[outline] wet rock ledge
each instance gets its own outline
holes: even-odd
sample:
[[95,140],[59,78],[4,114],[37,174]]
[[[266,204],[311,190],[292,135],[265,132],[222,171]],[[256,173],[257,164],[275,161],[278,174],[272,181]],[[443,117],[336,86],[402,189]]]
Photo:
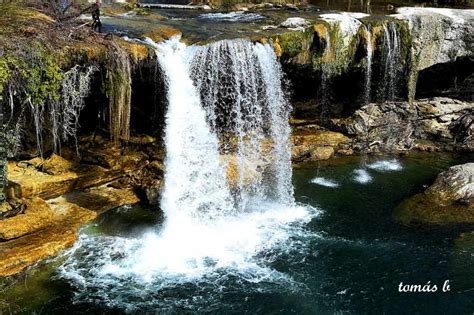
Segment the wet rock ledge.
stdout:
[[150,202],[156,202],[161,183],[162,167],[162,150],[153,137],[130,137],[127,147],[112,145],[99,136],[81,138],[79,144],[80,156],[66,149],[63,150],[63,157],[53,154],[48,159],[34,158],[29,160],[13,161],[8,162],[9,182],[7,193],[9,202],[1,204],[0,215],[0,276],[7,276],[15,274],[40,261],[58,254],[63,250],[73,245],[77,238],[79,228],[104,212],[121,206],[135,204],[148,198]]

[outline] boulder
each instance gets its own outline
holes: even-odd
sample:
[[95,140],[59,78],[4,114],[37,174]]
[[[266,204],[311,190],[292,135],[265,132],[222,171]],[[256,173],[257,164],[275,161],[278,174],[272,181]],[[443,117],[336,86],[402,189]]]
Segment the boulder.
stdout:
[[467,164],[457,165],[452,167],[438,176],[434,184],[427,189],[425,193],[430,194],[434,197],[436,202],[442,205],[449,205],[455,203],[461,203],[474,206],[474,163],[465,163]]
[[330,158],[334,155],[334,148],[329,146],[321,146],[323,147],[318,147],[314,148],[311,152],[311,160],[315,161],[322,160],[326,160]]
[[73,163],[65,159],[58,155],[54,154],[52,154],[49,158],[44,161],[42,165],[42,170],[46,173],[52,175],[59,175],[69,171],[73,167]]
[[428,188],[425,192],[418,194],[404,201],[396,210],[394,214],[395,219],[400,222],[405,224],[416,223],[421,223],[441,225],[448,224],[474,224],[474,163],[466,163],[468,164],[457,165],[452,167],[438,175],[433,185]]
[[331,131],[325,131],[315,130],[312,126],[310,129],[302,130],[294,133],[292,137],[293,142],[292,153],[292,159],[294,163],[307,162],[311,162],[330,159],[338,149],[342,149],[342,146],[351,140],[343,134]]

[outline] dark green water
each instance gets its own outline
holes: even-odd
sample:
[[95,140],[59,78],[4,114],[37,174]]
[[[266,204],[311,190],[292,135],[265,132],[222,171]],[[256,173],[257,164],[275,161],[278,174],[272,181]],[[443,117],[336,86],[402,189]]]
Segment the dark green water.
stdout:
[[[258,279],[232,270],[214,270],[213,274],[195,279],[169,282],[158,280],[144,287],[129,279],[79,284],[70,278],[64,277],[58,268],[68,257],[57,259],[32,270],[11,281],[5,281],[0,287],[0,313],[41,313],[45,314],[64,313],[178,313],[323,314],[368,314],[375,313],[398,314],[471,314],[474,310],[474,248],[457,242],[460,230],[432,228],[407,228],[394,223],[390,215],[401,200],[423,189],[423,185],[430,184],[437,174],[451,165],[472,160],[472,156],[423,155],[397,159],[403,168],[396,171],[367,170],[372,177],[371,183],[361,184],[354,181],[352,172],[360,166],[361,160],[357,158],[336,159],[310,168],[294,171],[295,194],[298,202],[314,206],[323,211],[301,227],[291,231],[289,242],[264,248],[256,254],[255,263],[271,271]],[[163,221],[156,212],[138,207],[123,208],[107,213],[81,232],[84,237],[135,237]],[[399,282],[409,284],[425,284],[429,281],[439,287],[438,293],[398,293]],[[83,262],[93,275],[95,257],[88,257],[85,252],[76,254],[78,266]],[[323,177],[339,183],[338,187],[325,187],[309,182],[316,177]],[[451,292],[440,292],[444,280],[450,280]],[[383,157],[369,158],[369,164]],[[92,253],[102,253],[101,249],[93,248]]]

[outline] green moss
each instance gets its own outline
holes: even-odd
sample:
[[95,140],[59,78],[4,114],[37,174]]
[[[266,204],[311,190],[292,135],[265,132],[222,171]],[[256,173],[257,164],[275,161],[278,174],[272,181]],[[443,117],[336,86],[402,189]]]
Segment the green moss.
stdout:
[[3,57],[1,58],[0,59],[0,102],[1,100],[1,96],[3,92],[4,88],[4,86],[8,81],[10,77],[11,73],[11,71],[9,65],[10,62],[8,57]]
[[283,55],[287,57],[291,58],[295,57],[300,54],[305,54],[309,53],[309,51],[311,44],[314,32],[312,28],[308,28],[308,29],[302,32],[300,31],[296,31],[284,33],[277,36],[280,46],[281,46]]
[[35,44],[30,48],[32,49],[31,62],[23,62],[21,68],[19,69],[26,82],[25,87],[24,85],[27,94],[31,99],[32,103],[36,105],[44,104],[49,101],[58,101],[60,97],[61,87],[63,76],[62,72],[52,53],[48,51],[39,44]]

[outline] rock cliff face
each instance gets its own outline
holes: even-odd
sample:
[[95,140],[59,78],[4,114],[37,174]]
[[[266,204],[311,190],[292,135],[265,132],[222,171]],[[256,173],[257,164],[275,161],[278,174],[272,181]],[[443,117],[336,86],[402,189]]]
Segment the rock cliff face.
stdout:
[[409,150],[415,148],[421,150],[450,150],[455,145],[460,149],[474,151],[474,126],[472,122],[474,115],[474,107],[472,103],[446,98],[435,98],[418,100],[411,103],[403,102],[376,104],[369,104],[356,111],[352,117],[340,119],[332,119],[333,128],[356,138],[354,147],[362,150],[367,146],[369,151],[376,152],[385,151],[392,152]]
[[414,196],[405,201],[399,206],[394,215],[396,220],[404,224],[415,223],[424,223],[441,225],[452,224],[466,224],[470,225],[474,224],[474,162],[461,165],[453,166],[438,176],[434,184],[428,188],[425,192]]
[[428,8],[399,8],[396,17],[408,22],[412,39],[410,52],[412,65],[408,85],[409,98],[414,100],[416,91],[416,85],[419,72],[437,64],[451,63],[462,57],[473,56],[474,48],[474,10],[460,10]]
[[[474,53],[474,14],[472,10],[437,9],[425,8],[399,8],[397,14],[378,19],[359,13],[345,13],[323,14],[310,21],[311,25],[300,32],[289,32],[274,36],[275,49],[281,58],[290,78],[295,82],[297,94],[304,95],[309,86],[325,86],[325,93],[309,92],[306,98],[316,99],[319,104],[325,101],[347,104],[355,101],[362,104],[368,101],[416,100],[417,94],[428,96],[435,96],[445,90],[450,90],[452,96],[461,96],[470,100],[474,92],[471,84]],[[462,68],[455,72],[449,71],[456,68],[455,63],[462,63]],[[420,83],[423,91],[417,90]],[[426,73],[431,75],[418,75]]]
[[341,132],[352,138],[352,149],[356,151],[376,152],[385,151],[403,151],[412,149],[429,150],[449,150],[456,149],[472,151],[474,147],[472,118],[474,109],[474,46],[474,12],[470,10],[416,8],[399,8],[397,14],[381,19],[375,19],[364,14],[345,13],[321,14],[300,32],[288,32],[273,36],[275,51],[279,54],[293,90],[294,118],[319,125],[323,129]]

